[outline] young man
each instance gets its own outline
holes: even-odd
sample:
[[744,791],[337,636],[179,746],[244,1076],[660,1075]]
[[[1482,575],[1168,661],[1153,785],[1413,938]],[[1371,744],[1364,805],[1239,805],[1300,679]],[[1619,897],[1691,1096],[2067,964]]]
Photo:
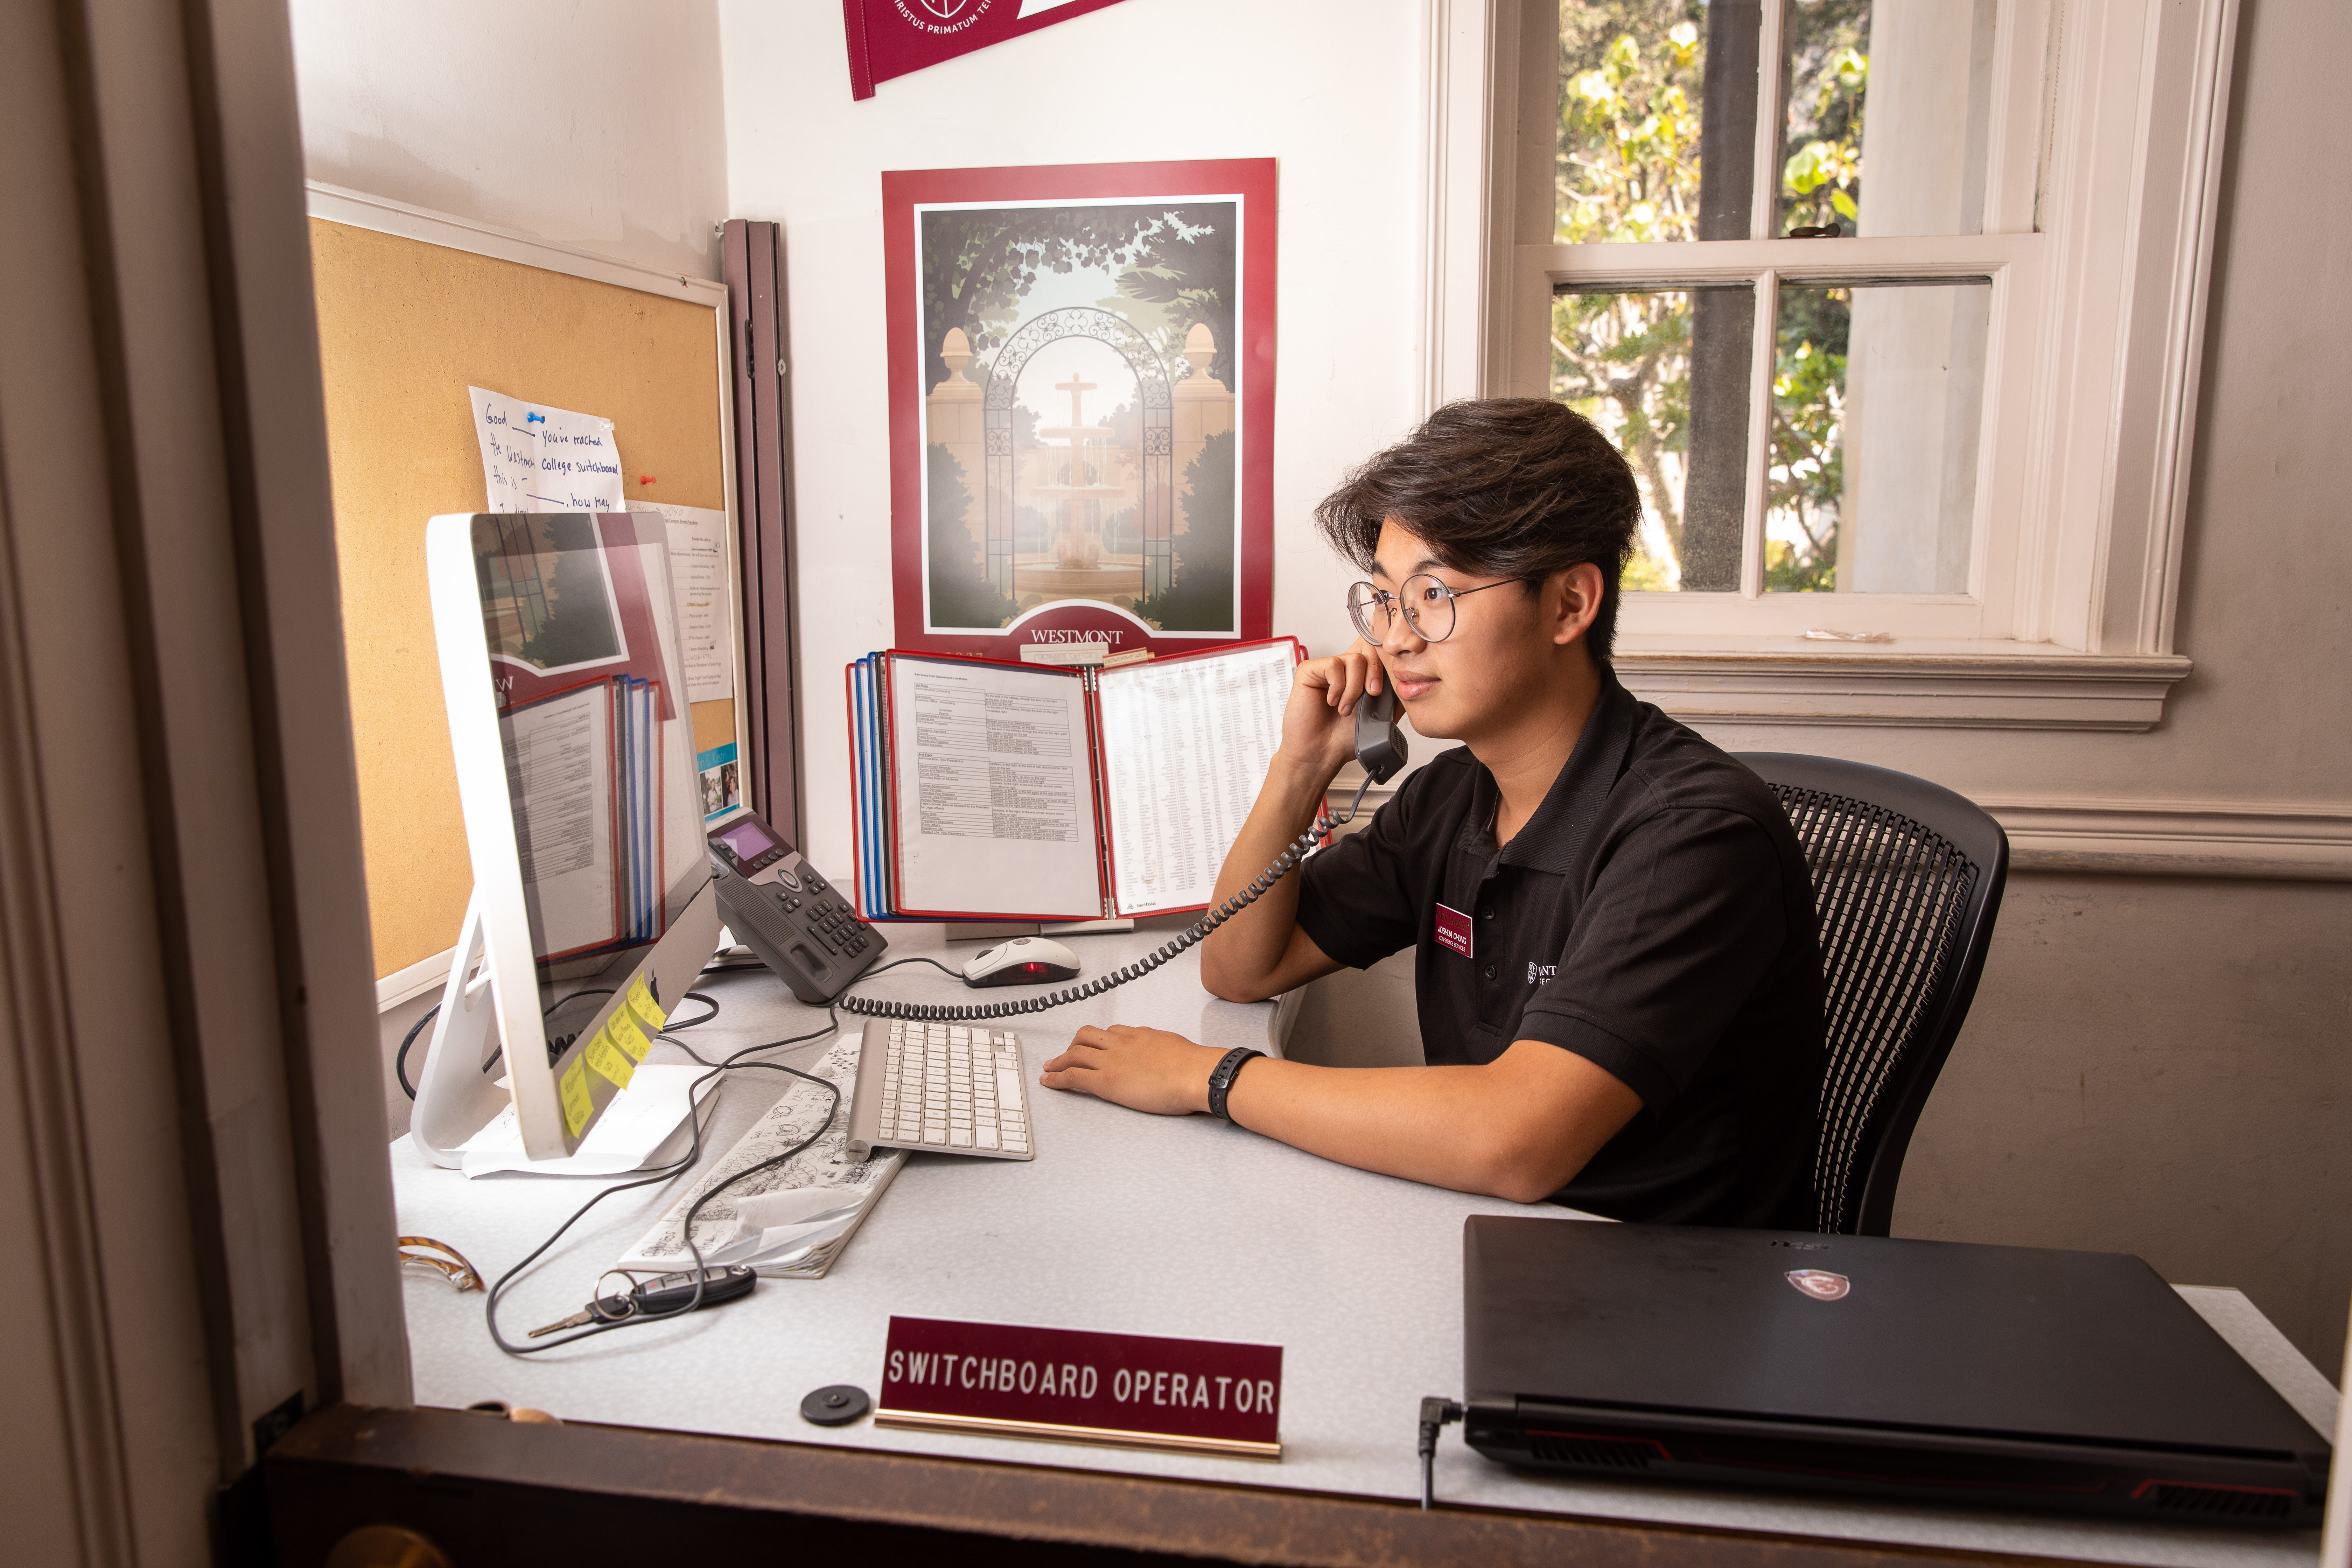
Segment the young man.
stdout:
[[1202,981],[1218,996],[1253,1002],[1412,945],[1425,1068],[1358,1071],[1219,1053],[1150,1027],[1082,1028],[1041,1081],[1163,1115],[1212,1110],[1214,1073],[1231,1121],[1342,1163],[1448,1187],[1640,1220],[1811,1228],[1809,1182],[1823,1059],[1822,989],[1810,877],[1784,814],[1756,775],[1617,683],[1609,660],[1622,572],[1641,512],[1631,469],[1590,422],[1546,400],[1501,399],[1452,405],[1349,477],[1316,514],[1331,543],[1369,573],[1349,601],[1361,638],[1343,654],[1301,665],[1286,706],[1280,751],[1216,886],[1221,903],[1304,832],[1353,743],[1352,713],[1365,694],[1392,687],[1420,735],[1464,742],[1413,773],[1368,826],[1308,860],[1202,944]]

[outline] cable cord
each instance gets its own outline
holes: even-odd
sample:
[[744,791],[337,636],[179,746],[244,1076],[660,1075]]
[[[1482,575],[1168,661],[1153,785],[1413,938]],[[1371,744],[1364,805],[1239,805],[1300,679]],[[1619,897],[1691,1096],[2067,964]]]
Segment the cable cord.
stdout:
[[[494,1282],[486,1297],[485,1321],[494,1343],[513,1357],[545,1352],[621,1328],[660,1322],[691,1314],[701,1305],[706,1268],[692,1228],[703,1207],[723,1191],[748,1177],[775,1167],[803,1152],[825,1134],[840,1112],[841,1089],[828,1080],[774,1062],[747,1062],[744,1058],[761,1052],[798,1045],[839,1031],[838,1018],[829,1007],[826,1026],[798,1037],[746,1047],[712,1064],[666,1034],[656,1036],[711,1069],[689,1086],[689,1116],[695,1131],[688,1152],[680,1160],[640,1178],[603,1189],[576,1210],[544,1242]],[[833,1096],[826,1120],[799,1144],[713,1184],[688,1208],[681,1230],[691,1258],[695,1282],[690,1299],[682,1306],[658,1314],[633,1310],[613,1318],[604,1314],[599,1299],[593,1294],[588,1310],[599,1320],[560,1339],[519,1347],[502,1337],[495,1319],[500,1295],[587,1213],[607,1196],[664,1181],[691,1167],[699,1160],[705,1125],[695,1094],[728,1070],[745,1068],[776,1070],[821,1087]],[[711,998],[688,994],[712,1006],[714,1013],[690,1022],[698,1025],[716,1014]],[[635,1270],[607,1270],[632,1275]]]
[[1372,780],[1368,773],[1343,816],[1318,816],[1314,825],[1287,846],[1279,857],[1243,888],[1171,941],[1140,959],[1085,984],[1048,994],[988,1004],[911,1004],[844,994],[836,999],[838,1007],[856,1016],[918,1021],[963,1022],[1008,1017],[1039,1012],[1093,997],[1146,975],[1178,957],[1248,907],[1299,866],[1318,843],[1338,827],[1351,823]]

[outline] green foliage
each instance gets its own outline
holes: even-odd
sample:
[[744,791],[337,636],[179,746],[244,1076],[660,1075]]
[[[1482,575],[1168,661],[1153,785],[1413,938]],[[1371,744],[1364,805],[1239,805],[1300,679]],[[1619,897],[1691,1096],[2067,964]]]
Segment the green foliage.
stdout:
[[1870,0],[1796,0],[1786,12],[1786,36],[1790,52],[1786,144],[1796,149],[1783,165],[1781,197],[1784,227],[1839,224],[1843,233],[1853,235],[1858,225],[1864,111],[1869,65],[1864,47],[1869,24]]
[[1181,496],[1188,531],[1179,539],[1177,559],[1169,590],[1139,602],[1135,613],[1165,630],[1233,631],[1236,483],[1235,440],[1231,431],[1210,436],[1183,470]]
[[992,589],[986,581],[980,552],[971,546],[965,526],[969,504],[964,469],[945,445],[934,443],[926,447],[926,487],[929,551],[929,617],[934,626],[1001,628],[1018,612],[1013,598]]
[[1768,508],[1775,521],[1794,528],[1801,539],[1767,541],[1765,585],[1769,590],[1825,591],[1835,588],[1837,511],[1844,489],[1843,424],[1851,294],[1846,289],[1790,287],[1783,289],[1781,316],[1777,329],[1771,445],[1768,471]]
[[[1701,174],[1698,156],[1707,8],[1702,0],[1561,0],[1555,238],[1567,244],[1695,240]],[[1637,555],[1622,580],[1628,589],[1674,586],[1682,543],[1679,479],[1690,442],[1692,294],[1685,289],[1560,295],[1552,310],[1552,395],[1602,425],[1625,451],[1668,544],[1664,558]],[[1768,509],[1776,532],[1801,534],[1801,543],[1776,538],[1766,544],[1767,587],[1813,592],[1835,585],[1837,507],[1843,487],[1842,437],[1849,312],[1845,290],[1782,288],[1777,337]],[[1789,225],[1837,223],[1850,234],[1858,219],[1870,0],[1788,0],[1784,37],[1789,50],[1787,157],[1779,197]]]

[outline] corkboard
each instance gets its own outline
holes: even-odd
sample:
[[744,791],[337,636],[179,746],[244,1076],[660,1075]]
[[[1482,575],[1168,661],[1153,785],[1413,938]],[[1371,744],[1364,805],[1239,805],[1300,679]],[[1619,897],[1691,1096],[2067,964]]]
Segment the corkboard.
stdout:
[[[444,708],[426,578],[424,530],[430,516],[483,510],[487,498],[467,393],[469,384],[611,418],[631,498],[722,510],[725,458],[714,312],[707,307],[313,217],[310,227],[365,865],[378,976],[391,974],[449,949],[457,938],[472,882]],[[698,750],[735,739],[734,702],[695,703],[691,714]]]

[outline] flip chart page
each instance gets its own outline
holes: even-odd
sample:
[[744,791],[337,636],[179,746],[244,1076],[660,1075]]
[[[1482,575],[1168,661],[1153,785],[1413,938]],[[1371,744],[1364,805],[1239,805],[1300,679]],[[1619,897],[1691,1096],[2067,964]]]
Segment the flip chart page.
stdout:
[[1083,919],[1103,912],[1083,683],[1070,674],[900,657],[890,660],[894,778],[899,866],[897,903],[904,910]]
[[1115,902],[1122,917],[1202,907],[1209,902],[1221,864],[1244,823],[1280,743],[1282,716],[1292,681],[1295,645],[1286,640],[1223,654],[1105,669],[1098,686]]
[[608,512],[625,510],[623,479],[611,419],[528,402],[478,387],[468,387],[483,462],[490,512],[568,511]]

